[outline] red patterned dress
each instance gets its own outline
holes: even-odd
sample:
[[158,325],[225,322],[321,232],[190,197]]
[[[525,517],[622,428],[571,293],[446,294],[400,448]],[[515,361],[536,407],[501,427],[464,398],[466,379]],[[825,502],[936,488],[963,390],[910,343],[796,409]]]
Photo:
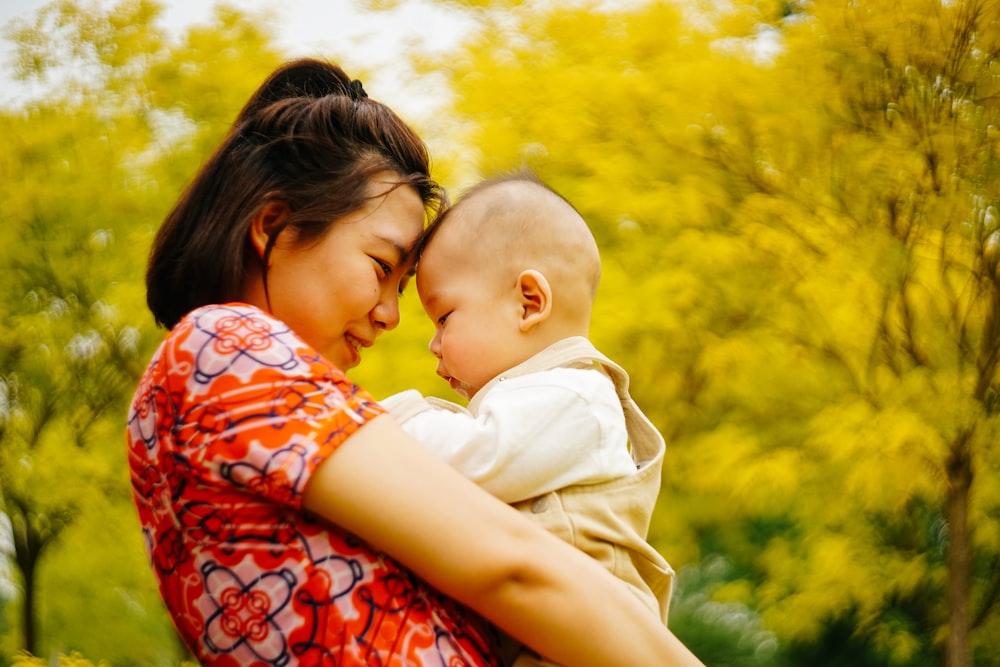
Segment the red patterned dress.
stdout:
[[495,632],[482,619],[436,592],[386,555],[381,554],[356,537],[302,510],[302,493],[314,469],[363,423],[384,411],[371,397],[297,337],[286,325],[256,308],[241,304],[206,306],[187,315],[166,337],[141,380],[128,417],[127,438],[133,492],[150,558],[166,605],[182,637],[205,665],[444,667],[499,665]]

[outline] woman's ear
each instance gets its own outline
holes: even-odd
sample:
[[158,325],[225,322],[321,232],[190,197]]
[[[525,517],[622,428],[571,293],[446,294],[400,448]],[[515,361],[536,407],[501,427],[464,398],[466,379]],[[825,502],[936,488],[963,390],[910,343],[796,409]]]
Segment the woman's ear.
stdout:
[[552,292],[549,282],[541,272],[533,269],[529,269],[522,272],[518,277],[517,285],[519,292],[521,311],[519,326],[521,332],[526,332],[536,325],[546,321],[551,314],[552,304]]
[[275,229],[283,223],[288,214],[288,205],[284,201],[272,200],[265,203],[252,220],[249,232],[250,241],[255,249],[259,259],[263,261],[270,234]]

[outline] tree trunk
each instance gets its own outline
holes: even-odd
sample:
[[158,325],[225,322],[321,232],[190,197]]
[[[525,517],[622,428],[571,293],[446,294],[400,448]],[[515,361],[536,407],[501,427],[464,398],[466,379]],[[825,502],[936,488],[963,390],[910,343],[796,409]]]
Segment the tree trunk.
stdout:
[[948,622],[949,628],[946,655],[946,667],[971,667],[970,632],[971,556],[972,545],[968,517],[969,498],[973,477],[972,464],[969,449],[972,430],[962,431],[953,444],[947,463],[948,489],[946,512],[949,539],[947,556],[948,574]]
[[35,572],[34,563],[30,568],[23,571],[24,585],[24,607],[23,618],[24,640],[25,650],[34,656],[38,655],[35,603],[36,597],[35,592],[36,588],[35,583]]
[[17,513],[9,517],[12,521],[16,563],[22,578],[24,596],[22,610],[23,648],[32,655],[37,656],[37,632],[35,606],[36,594],[36,566],[39,552],[44,543],[39,537],[38,532],[32,524],[23,502],[13,501]]

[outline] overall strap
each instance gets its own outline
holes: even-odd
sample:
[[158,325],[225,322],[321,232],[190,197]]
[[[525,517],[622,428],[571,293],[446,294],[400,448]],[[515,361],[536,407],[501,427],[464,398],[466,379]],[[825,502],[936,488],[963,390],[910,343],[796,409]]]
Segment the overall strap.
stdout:
[[479,399],[486,395],[492,386],[507,379],[560,367],[586,367],[594,363],[613,381],[624,412],[633,460],[641,467],[649,463],[658,463],[662,461],[665,445],[663,437],[652,423],[642,412],[629,394],[629,377],[623,368],[596,349],[587,338],[578,336],[558,341],[544,350],[487,383],[473,398],[468,407],[474,414],[478,408]]

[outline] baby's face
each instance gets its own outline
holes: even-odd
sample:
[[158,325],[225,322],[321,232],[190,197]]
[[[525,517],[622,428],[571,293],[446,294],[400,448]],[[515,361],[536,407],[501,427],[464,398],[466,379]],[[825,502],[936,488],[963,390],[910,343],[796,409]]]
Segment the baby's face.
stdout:
[[[491,379],[531,356],[519,327],[521,308],[515,279],[505,281],[498,279],[496,265],[482,266],[470,260],[470,253],[445,226],[435,235],[425,250],[417,267],[416,284],[425,311],[435,326],[435,334],[428,347],[438,360],[437,372],[462,397],[470,399]],[[450,225],[460,220],[447,220]]]

